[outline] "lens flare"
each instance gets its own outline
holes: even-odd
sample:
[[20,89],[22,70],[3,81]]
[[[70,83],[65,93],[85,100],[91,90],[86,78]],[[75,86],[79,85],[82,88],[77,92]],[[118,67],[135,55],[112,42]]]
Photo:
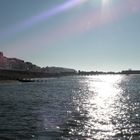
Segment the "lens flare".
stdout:
[[83,3],[87,2],[87,0],[70,0],[66,2],[56,6],[51,9],[43,11],[39,14],[33,16],[22,21],[18,22],[14,25],[8,28],[6,29],[8,30],[0,31],[0,41],[10,36],[13,36],[13,34],[21,32],[33,26],[49,19],[49,18],[59,14],[74,7]]

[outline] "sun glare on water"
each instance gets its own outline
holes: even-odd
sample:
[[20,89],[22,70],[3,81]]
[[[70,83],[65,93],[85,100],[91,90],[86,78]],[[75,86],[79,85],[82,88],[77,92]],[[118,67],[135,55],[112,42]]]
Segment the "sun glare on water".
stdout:
[[92,107],[89,108],[89,114],[92,119],[91,118],[91,123],[93,123],[95,129],[100,130],[103,132],[101,133],[97,133],[95,136],[95,138],[101,138],[101,139],[106,135],[114,135],[113,129],[114,129],[112,124],[111,121],[111,117],[112,119],[115,113],[116,113],[117,109],[116,110],[114,106],[115,104],[116,96],[121,92],[119,86],[118,88],[118,83],[119,83],[122,77],[120,76],[112,76],[108,75],[110,76],[99,76],[97,77],[97,81],[94,79],[89,85],[89,87],[95,89],[93,90],[95,95],[92,99],[92,96],[89,97],[89,101]]
[[93,138],[98,139],[102,139],[106,136],[114,136],[116,132],[114,130],[114,126],[112,122],[112,121],[115,117],[115,116],[118,111],[119,110],[115,107],[116,105],[116,100],[117,100],[119,95],[121,92],[121,90],[118,85],[122,79],[122,76],[117,75],[113,76],[109,75],[105,75],[101,76],[92,76],[88,78],[87,83],[88,81],[88,86],[90,93],[87,98],[87,104],[85,103],[83,104],[83,108],[88,111],[88,117],[90,118],[88,122],[87,123],[86,129],[90,132],[90,134],[94,133]]

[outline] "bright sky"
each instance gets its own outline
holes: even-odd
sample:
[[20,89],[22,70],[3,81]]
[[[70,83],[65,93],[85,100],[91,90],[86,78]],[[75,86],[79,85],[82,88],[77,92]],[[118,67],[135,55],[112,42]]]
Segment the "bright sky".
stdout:
[[79,70],[88,70],[119,71],[123,69],[140,69],[140,30],[140,0],[0,0],[0,51],[3,51],[6,56],[11,57],[16,57],[31,62],[40,66],[56,66],[72,68]]

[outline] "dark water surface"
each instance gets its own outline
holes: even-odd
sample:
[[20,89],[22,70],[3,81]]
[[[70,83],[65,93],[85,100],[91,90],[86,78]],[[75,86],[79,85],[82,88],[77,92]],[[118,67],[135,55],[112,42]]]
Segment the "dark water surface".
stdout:
[[136,140],[140,140],[140,75],[128,75],[130,76],[116,75],[113,76],[109,75],[101,75],[99,76],[80,76],[65,77],[59,78],[49,79],[45,82],[23,83],[14,83],[0,84],[0,140],[95,140]]

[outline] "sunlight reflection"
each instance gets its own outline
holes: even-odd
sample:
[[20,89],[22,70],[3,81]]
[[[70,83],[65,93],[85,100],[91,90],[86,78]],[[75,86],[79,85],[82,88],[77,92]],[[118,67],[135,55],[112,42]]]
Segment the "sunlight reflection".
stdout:
[[112,120],[117,111],[117,108],[115,108],[115,101],[117,94],[118,94],[122,91],[121,90],[118,85],[122,78],[122,76],[118,75],[119,76],[108,75],[104,75],[102,76],[97,76],[89,77],[89,90],[94,93],[92,94],[90,94],[88,104],[85,106],[84,106],[89,112],[89,117],[91,118],[89,122],[90,126],[92,125],[94,129],[96,129],[97,132],[99,131],[101,133],[97,133],[94,136],[94,138],[103,138],[108,135],[110,136],[115,134],[113,131],[114,128],[113,127]]

